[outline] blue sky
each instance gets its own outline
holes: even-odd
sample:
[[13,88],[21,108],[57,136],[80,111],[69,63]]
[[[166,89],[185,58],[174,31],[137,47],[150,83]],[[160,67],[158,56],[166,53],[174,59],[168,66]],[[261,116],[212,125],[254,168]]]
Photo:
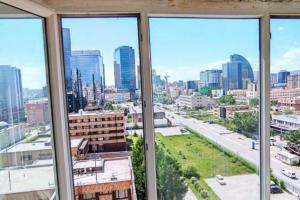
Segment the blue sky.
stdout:
[[[150,31],[152,66],[160,75],[169,74],[172,80],[192,80],[199,79],[199,72],[206,69],[221,68],[222,63],[228,61],[230,55],[236,53],[242,55],[248,59],[255,71],[259,68],[258,20],[254,19],[196,19],[188,18],[184,19],[172,18],[152,18],[150,21]],[[42,21],[39,19],[0,19],[0,64],[7,64],[15,66],[22,69],[23,87],[32,88],[40,88],[46,84],[44,46],[43,38]],[[110,85],[114,83],[113,72],[113,53],[115,48],[122,45],[127,45],[131,46],[135,49],[137,65],[139,62],[138,47],[137,22],[136,18],[79,18],[73,19],[67,18],[63,20],[63,27],[71,28],[71,36],[72,50],[88,50],[95,49],[100,50],[103,57],[106,70],[106,76],[107,84]],[[271,51],[271,70],[277,73],[280,69],[295,70],[300,69],[300,20],[281,20],[277,19],[272,21],[271,28],[272,32]]]

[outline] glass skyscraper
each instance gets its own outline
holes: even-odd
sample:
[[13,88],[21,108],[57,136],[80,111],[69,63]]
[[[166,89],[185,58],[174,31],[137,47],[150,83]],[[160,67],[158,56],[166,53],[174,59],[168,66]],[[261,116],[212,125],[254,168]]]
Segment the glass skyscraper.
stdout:
[[135,60],[135,53],[133,48],[129,46],[121,46],[114,50],[114,70],[115,82],[115,86],[117,89],[126,90],[133,92],[136,90],[136,81]]
[[254,77],[252,68],[250,64],[243,56],[236,54],[230,56],[230,62],[223,64],[223,69],[222,78],[223,86],[225,93],[229,90],[234,89],[246,89],[249,82],[253,82],[254,81]]
[[21,72],[19,68],[13,67],[9,65],[0,65],[0,117],[0,121],[4,121],[10,124],[19,122],[25,120],[24,105],[23,100],[22,87],[21,76]]
[[278,74],[277,78],[278,76],[278,81],[276,82],[281,83],[287,83],[287,78],[290,74],[291,73],[285,70],[281,70]]
[[222,75],[222,70],[213,69],[211,70],[207,70],[200,72],[200,87],[207,87],[211,89],[217,89],[221,88],[222,82],[221,73]]
[[99,50],[82,50],[80,51],[72,51],[71,64],[73,71],[75,71],[78,69],[81,75],[81,79],[83,87],[93,87],[93,76],[94,74],[94,79],[97,89],[101,89],[100,90],[102,94],[104,92],[105,84],[105,75],[104,68],[103,59]]
[[66,90],[67,92],[71,92],[73,87],[72,75],[71,62],[71,42],[70,29],[66,28],[64,28],[62,29],[63,33],[63,41],[64,59],[65,72],[66,82]]

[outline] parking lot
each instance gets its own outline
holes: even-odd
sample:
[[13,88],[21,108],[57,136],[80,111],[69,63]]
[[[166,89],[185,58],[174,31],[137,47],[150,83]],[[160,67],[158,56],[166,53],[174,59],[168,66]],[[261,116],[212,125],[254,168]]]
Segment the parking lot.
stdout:
[[[244,199],[251,200],[255,200],[259,199],[259,179],[257,175],[255,174],[247,174],[249,175],[244,175],[225,177],[226,185],[221,185],[217,182],[215,178],[214,178],[205,179],[205,181],[219,197],[222,200],[239,200]],[[297,200],[297,197],[294,196],[285,192],[286,193],[278,194],[271,194],[271,199],[274,200]]]

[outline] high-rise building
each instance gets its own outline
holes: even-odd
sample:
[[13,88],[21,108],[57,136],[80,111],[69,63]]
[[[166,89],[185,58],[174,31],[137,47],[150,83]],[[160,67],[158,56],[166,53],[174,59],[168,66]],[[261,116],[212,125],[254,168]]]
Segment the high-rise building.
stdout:
[[270,84],[272,88],[276,83],[277,85],[277,73],[271,73],[270,78]]
[[222,77],[221,79],[222,70],[212,69],[214,70],[207,70],[200,72],[200,87],[207,87],[211,89],[218,89],[220,88],[222,84]]
[[283,83],[287,83],[287,78],[290,74],[291,73],[285,70],[280,70],[282,71],[278,72],[278,83],[283,84]]
[[12,123],[16,123],[24,121],[25,119],[24,107],[22,89],[21,74],[21,70],[15,67],[13,67],[9,65],[0,65],[0,117],[0,121],[4,121],[10,124]]
[[104,68],[103,59],[99,50],[83,50],[79,51],[72,51],[71,64],[72,68],[78,69],[80,71],[81,75],[81,79],[83,87],[89,86],[93,87],[93,73],[95,82],[97,88],[100,89],[101,93],[104,91],[105,85],[105,75]]
[[63,33],[63,41],[64,59],[65,73],[66,87],[66,91],[68,92],[72,91],[72,84],[73,86],[72,80],[72,76],[71,59],[71,42],[70,29],[66,28],[64,28],[62,29]]
[[196,90],[198,87],[198,82],[197,81],[191,80],[192,81],[187,81],[187,85],[186,83],[187,87],[187,89],[190,90]]
[[135,60],[135,53],[133,48],[129,46],[121,46],[114,50],[114,69],[115,83],[115,87],[118,89],[124,89],[133,92],[136,90],[136,81]]
[[223,87],[225,91],[225,92],[232,89],[247,89],[248,83],[254,81],[254,77],[252,68],[250,64],[243,56],[236,54],[230,56],[230,62],[223,64],[223,70],[222,77]]

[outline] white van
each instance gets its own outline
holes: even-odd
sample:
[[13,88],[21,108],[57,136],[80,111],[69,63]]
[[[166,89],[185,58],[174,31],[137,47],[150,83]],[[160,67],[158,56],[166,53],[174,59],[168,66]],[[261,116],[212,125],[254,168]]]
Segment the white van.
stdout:
[[296,179],[296,173],[291,170],[287,169],[281,169],[282,174],[283,174],[288,177],[294,179]]

